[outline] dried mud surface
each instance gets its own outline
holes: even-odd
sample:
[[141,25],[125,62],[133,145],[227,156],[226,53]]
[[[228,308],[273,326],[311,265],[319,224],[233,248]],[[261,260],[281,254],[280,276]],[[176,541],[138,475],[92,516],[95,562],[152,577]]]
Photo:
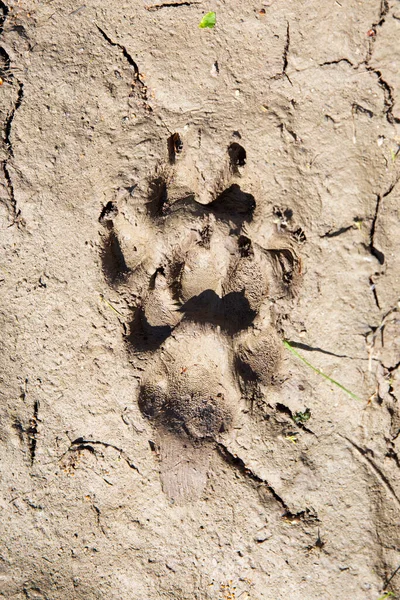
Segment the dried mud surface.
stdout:
[[[0,597],[8,599],[154,600],[159,599],[376,600],[387,591],[400,599],[400,410],[399,229],[400,167],[400,0],[307,2],[284,0],[149,3],[62,0],[0,2],[1,151],[0,188],[0,380]],[[312,364],[356,395],[358,400],[305,365],[284,346],[283,339]],[[197,24],[208,9],[217,11],[217,28],[202,31]]]

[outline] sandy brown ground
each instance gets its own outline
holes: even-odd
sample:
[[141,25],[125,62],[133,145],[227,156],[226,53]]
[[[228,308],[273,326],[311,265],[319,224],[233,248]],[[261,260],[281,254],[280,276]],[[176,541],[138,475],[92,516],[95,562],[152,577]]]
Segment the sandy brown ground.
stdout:
[[[227,1],[150,4],[140,0],[101,2],[97,0],[1,1],[1,187],[0,192],[1,388],[0,421],[1,467],[0,596],[7,599],[154,600],[158,599],[377,600],[387,590],[400,599],[400,497],[399,326],[400,76],[400,0]],[[172,469],[181,441],[169,442],[138,406],[139,383],[154,358],[150,352],[136,354],[127,339],[135,310],[143,296],[139,283],[119,286],[107,279],[104,262],[105,226],[98,219],[107,205],[131,214],[145,206],[159,174],[169,169],[167,138],[178,131],[184,144],[168,183],[185,186],[204,205],[234,181],[255,198],[256,210],[246,230],[249,239],[285,247],[289,240],[302,262],[297,294],[266,296],[266,305],[280,339],[288,338],[305,358],[361,398],[356,400],[306,366],[286,349],[271,385],[263,385],[255,403],[243,397],[236,403],[234,424],[185,456],[199,466],[199,480],[185,480],[191,491],[185,501],[176,502],[164,479],[166,471],[178,487],[186,472]],[[247,151],[241,181],[227,167],[227,149],[235,141]],[[200,30],[197,24],[207,10],[217,11],[216,29]],[[309,407],[312,417],[301,427],[291,417]],[[150,226],[148,249],[158,248],[161,233]],[[184,214],[176,220],[177,236],[190,228]],[[178,360],[177,335],[169,344],[174,362]],[[232,371],[227,391],[240,388]]]

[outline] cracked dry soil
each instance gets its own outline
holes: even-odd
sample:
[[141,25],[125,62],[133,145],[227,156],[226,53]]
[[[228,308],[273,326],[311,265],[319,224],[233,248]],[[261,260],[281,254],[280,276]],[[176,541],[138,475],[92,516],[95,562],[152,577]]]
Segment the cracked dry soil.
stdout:
[[[387,592],[400,599],[400,377],[399,262],[400,133],[400,0],[297,2],[293,0],[190,2],[100,1],[0,1],[1,152],[0,261],[1,378],[0,383],[0,597],[8,599],[156,600],[160,599],[377,600]],[[299,361],[282,343],[286,339],[305,359],[358,396],[358,401]],[[217,11],[217,28],[201,31],[197,24],[208,9]]]

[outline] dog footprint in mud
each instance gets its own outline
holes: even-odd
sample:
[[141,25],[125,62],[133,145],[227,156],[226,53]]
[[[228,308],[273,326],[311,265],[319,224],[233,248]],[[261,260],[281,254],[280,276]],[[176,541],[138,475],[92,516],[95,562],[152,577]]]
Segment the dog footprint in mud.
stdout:
[[[241,188],[251,184],[246,175],[246,150],[235,141],[224,152],[203,153],[198,136],[182,140],[177,133],[167,140],[169,164],[151,181],[149,189],[135,190],[136,194],[117,207],[111,202],[102,210],[101,221],[107,230],[103,254],[103,268],[109,283],[120,292],[136,299],[137,307],[127,337],[129,349],[146,360],[147,366],[142,375],[138,401],[142,413],[153,422],[158,433],[163,490],[177,502],[199,496],[205,486],[209,456],[214,444],[231,430],[241,409],[267,386],[278,369],[282,344],[273,326],[269,308],[272,297],[292,291],[299,277],[299,261],[288,237],[280,235],[277,244],[272,238],[265,245],[265,231],[260,240],[254,239],[252,223],[258,216],[255,196]],[[216,175],[214,166],[218,160],[222,167]]]

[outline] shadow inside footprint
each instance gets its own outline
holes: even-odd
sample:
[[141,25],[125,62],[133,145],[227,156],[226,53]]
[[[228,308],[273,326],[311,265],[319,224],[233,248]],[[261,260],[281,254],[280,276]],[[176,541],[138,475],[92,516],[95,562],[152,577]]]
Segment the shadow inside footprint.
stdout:
[[210,204],[202,204],[197,201],[194,195],[190,194],[170,204],[163,191],[156,193],[155,198],[149,206],[153,207],[151,212],[152,216],[161,215],[167,217],[179,211],[183,213],[187,216],[200,217],[212,212],[217,219],[229,223],[233,223],[239,228],[246,222],[252,221],[254,211],[256,206],[255,198],[252,194],[242,191],[239,185],[233,184],[216,197]]
[[207,205],[208,209],[212,211],[218,219],[230,222],[234,222],[237,226],[241,226],[245,221],[248,222],[252,221],[254,211],[256,206],[255,198],[252,194],[242,191],[239,185],[233,184],[219,195],[214,201]]
[[256,316],[256,312],[251,309],[248,301],[244,294],[244,290],[237,292],[231,292],[221,298],[215,291],[209,289],[204,291],[200,294],[191,298],[178,310],[184,313],[185,319],[201,323],[209,323],[220,326],[224,330],[232,335],[250,326]]
[[222,298],[222,310],[224,317],[224,327],[228,333],[232,335],[240,331],[249,327],[256,317],[256,311],[252,310],[248,300],[245,296],[245,291],[244,289],[239,292],[235,291],[227,294]]
[[160,176],[152,180],[150,184],[149,194],[149,198],[146,206],[149,216],[153,218],[163,214],[164,210],[168,203],[168,193],[167,182],[165,178]]
[[117,236],[114,231],[111,230],[105,242],[103,251],[101,256],[103,272],[110,285],[114,285],[120,282],[129,271],[129,269],[126,264],[124,256]]
[[222,320],[221,299],[215,291],[210,289],[206,289],[200,294],[189,299],[178,311],[184,313],[184,318],[188,320],[200,323],[211,323],[215,325],[221,325]]
[[207,205],[204,205],[196,201],[194,194],[189,194],[172,203],[168,208],[166,212],[166,216],[174,214],[178,211],[184,213],[186,218],[189,215],[193,217],[201,217],[205,215],[207,210]]
[[140,307],[136,310],[132,320],[129,325],[129,332],[126,337],[126,340],[130,347],[136,352],[152,352],[156,351],[171,333],[172,329],[169,325],[157,326],[151,326],[147,320],[142,307]]
[[243,167],[246,163],[246,155],[247,157],[246,151],[243,146],[235,142],[228,147],[228,152],[230,160],[231,168],[234,174],[239,174],[239,167]]

